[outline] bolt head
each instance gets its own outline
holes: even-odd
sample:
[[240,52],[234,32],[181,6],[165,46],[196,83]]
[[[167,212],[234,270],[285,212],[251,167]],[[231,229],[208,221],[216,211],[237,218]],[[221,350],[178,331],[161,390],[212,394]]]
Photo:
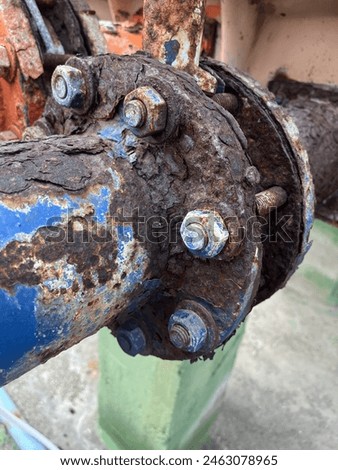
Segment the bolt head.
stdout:
[[181,237],[186,247],[195,255],[204,258],[212,258],[218,255],[223,249],[229,238],[229,233],[220,215],[216,212],[201,210],[195,210],[189,212],[183,220],[180,230]]
[[190,310],[184,309],[179,309],[170,317],[168,326],[170,341],[176,347],[185,351],[194,353],[200,351],[203,347],[206,341],[208,332],[205,323],[198,314]]
[[125,97],[124,106],[125,110],[132,101],[139,101],[144,106],[145,112],[143,122],[137,126],[134,127],[130,126],[133,133],[139,137],[144,137],[154,135],[165,130],[167,119],[167,106],[165,101],[159,93],[153,88],[149,86],[143,86],[134,90]]
[[139,326],[135,325],[131,325],[125,324],[118,328],[116,332],[116,337],[119,344],[122,350],[129,355],[134,356],[143,352],[146,347],[146,339],[144,334],[142,330]]
[[137,128],[141,127],[144,123],[146,118],[147,111],[145,105],[139,100],[135,100],[128,101],[124,106],[124,117],[125,121],[129,127],[133,128]]
[[80,109],[84,104],[86,96],[86,83],[82,71],[74,67],[62,65],[55,68],[52,78],[52,90],[53,96],[56,102],[63,106],[71,108]]

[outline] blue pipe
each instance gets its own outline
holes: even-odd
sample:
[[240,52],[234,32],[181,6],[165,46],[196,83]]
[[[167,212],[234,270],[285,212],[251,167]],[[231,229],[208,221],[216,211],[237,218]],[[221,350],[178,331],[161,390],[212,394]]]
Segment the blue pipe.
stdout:
[[[128,187],[123,176],[124,169],[130,172],[129,162],[114,158],[105,151],[91,156],[89,162],[93,169],[105,167],[104,179],[99,172],[97,180],[88,182],[85,188],[77,191],[35,183],[27,190],[8,195],[0,192],[0,387],[10,381],[95,332],[122,312],[137,308],[140,303],[146,301],[148,295],[156,287],[156,283],[147,279],[151,274],[148,269],[149,259],[144,243],[140,242],[134,233],[133,223],[116,221],[113,216],[117,210],[116,206],[123,197],[127,204]],[[102,140],[98,138],[95,142],[96,147]],[[79,164],[75,160],[74,173]],[[71,158],[67,155],[61,158]]]

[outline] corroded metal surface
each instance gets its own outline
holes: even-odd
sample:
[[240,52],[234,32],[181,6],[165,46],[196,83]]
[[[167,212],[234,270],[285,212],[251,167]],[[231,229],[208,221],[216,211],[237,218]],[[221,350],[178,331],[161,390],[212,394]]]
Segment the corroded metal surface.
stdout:
[[[1,144],[0,149],[1,180],[0,185],[1,250],[0,255],[0,295],[1,309],[0,322],[2,334],[0,340],[0,382],[5,383],[96,331],[129,306],[132,298],[135,308],[146,299],[157,282],[146,280],[156,276],[156,262],[151,263],[145,246],[135,236],[132,222],[118,221],[122,198],[127,212],[132,208],[137,194],[148,208],[152,206],[144,181],[137,174],[136,170],[127,172],[124,167],[130,167],[127,162],[117,157],[108,142],[98,136],[85,137],[52,137],[40,141]],[[156,259],[157,246],[152,251]]]
[[2,73],[0,56],[0,104],[0,131],[12,132],[20,139],[26,127],[31,125],[42,115],[49,87],[49,74],[57,65],[66,61],[70,54],[75,54],[87,55],[93,53],[102,53],[106,51],[106,45],[103,36],[100,32],[98,19],[88,7],[85,1],[74,2],[74,9],[69,0],[41,1],[36,5],[35,0],[27,0],[27,6],[24,0],[9,1],[5,0],[0,3],[0,46],[6,49],[11,65]]
[[233,68],[218,62],[209,60],[204,62],[205,67],[210,67],[226,82],[226,91],[236,95],[240,103],[236,118],[248,141],[248,155],[260,174],[259,182],[256,186],[257,192],[266,190],[274,186],[278,186],[285,190],[287,195],[287,201],[278,211],[274,211],[267,220],[262,220],[263,242],[264,250],[260,288],[255,301],[260,302],[269,297],[278,289],[284,286],[303,258],[310,246],[309,241],[309,235],[313,222],[314,200],[314,191],[308,157],[304,148],[301,143],[298,129],[291,117],[277,104],[275,97],[249,76]]
[[338,224],[338,124],[338,87],[334,86],[302,83],[282,78],[272,81],[269,87],[276,95],[278,101],[292,117],[296,123],[299,130],[302,143],[308,152],[314,181],[316,197],[316,215],[328,222]]
[[[38,326],[33,335],[35,339],[46,333],[46,329],[61,322],[61,336],[31,345],[31,351],[5,374],[5,380],[44,360],[108,323],[113,332],[127,320],[133,319],[143,330],[146,340],[145,353],[168,359],[195,359],[200,356],[212,357],[214,348],[228,339],[251,308],[259,284],[262,249],[259,224],[256,225],[255,186],[241,184],[251,164],[245,153],[246,140],[233,117],[219,105],[203,94],[193,79],[186,74],[141,55],[131,57],[103,56],[84,60],[72,59],[67,64],[86,70],[97,91],[89,114],[76,114],[50,100],[42,119],[38,124],[51,133],[67,134],[64,138],[51,137],[38,142],[6,144],[1,150],[3,165],[2,195],[0,201],[6,211],[13,211],[25,220],[25,213],[34,214],[34,210],[42,205],[42,216],[24,231],[15,230],[10,239],[5,239],[2,250],[4,273],[0,285],[9,301],[29,294],[37,304]],[[223,251],[207,261],[190,253],[180,237],[179,226],[184,216],[191,210],[215,210],[224,221],[229,237]],[[164,129],[150,136],[136,137],[123,120],[123,100],[133,89],[150,85],[166,102],[168,118]],[[201,316],[208,329],[208,338],[203,349],[197,352],[180,351],[171,344],[167,327],[170,316],[178,308],[192,308]],[[82,240],[84,222],[99,218],[94,227],[100,236],[101,225],[109,215],[132,244],[119,268],[119,242],[111,228],[107,238],[92,244]],[[68,212],[67,228],[75,239],[75,243],[47,243],[47,235],[65,226],[63,209]],[[9,181],[7,173],[14,162],[18,169]],[[248,220],[252,222],[249,236],[242,236]],[[48,215],[55,215],[62,222],[48,223]],[[32,303],[27,302],[26,314],[32,313]]]
[[[1,30],[0,34],[7,37],[15,50],[20,69],[25,79],[31,78],[36,79],[41,76],[43,72],[43,68],[35,38],[32,32],[28,17],[24,12],[21,2],[9,0],[2,0],[0,6],[0,26]],[[17,28],[19,24],[21,28]]]
[[107,52],[107,45],[103,35],[101,32],[98,18],[93,10],[88,5],[87,1],[83,0],[70,0],[72,6],[75,12],[77,18],[82,28],[83,35],[86,39],[87,44],[89,49],[90,55],[102,54]]
[[[220,168],[215,166],[220,149],[212,150],[220,124],[213,111],[222,112],[224,135],[217,138],[227,147],[230,142],[229,126],[241,145],[242,149],[246,149],[246,139],[234,118],[214,102],[200,94],[193,98],[192,88],[189,87],[189,106],[185,105],[187,91],[180,95],[177,83],[170,83],[170,75],[177,79],[181,75],[171,69],[155,66],[157,70],[150,74],[146,67],[148,60],[138,56],[133,58],[113,59],[115,87],[114,94],[110,91],[110,106],[105,101],[102,80],[95,76],[102,86],[101,96],[96,102],[104,104],[93,109],[92,119],[110,116],[112,107],[122,99],[117,90],[127,94],[130,86],[133,90],[136,85],[126,83],[124,70],[128,70],[128,76],[135,76],[137,85],[151,84],[166,99],[169,119],[165,130],[156,137],[146,138],[142,143],[148,142],[147,150],[151,152],[152,145],[157,145],[155,161],[159,161],[165,141],[166,155],[170,146],[170,154],[177,153],[184,162],[184,171],[175,185],[164,183],[160,170],[152,171],[148,164],[147,174],[152,176],[147,183],[150,191],[163,186],[173,200],[172,190],[179,185],[184,195],[184,203],[180,205],[180,198],[176,195],[179,213],[183,216],[192,209],[211,209],[219,211],[219,205],[227,204],[221,213],[230,232],[230,242],[219,257],[227,262],[221,265],[211,263],[207,265],[181,251],[176,245],[169,246],[169,259],[161,281],[164,291],[157,290],[156,295],[136,316],[152,338],[161,338],[156,342],[148,343],[147,353],[155,354],[166,358],[185,358],[184,354],[172,348],[168,341],[168,334],[164,329],[168,316],[179,304],[178,300],[189,299],[207,307],[217,321],[221,343],[229,337],[251,308],[256,294],[256,303],[262,300],[284,285],[308,248],[308,237],[312,221],[313,195],[307,157],[297,138],[297,129],[275,102],[272,96],[252,80],[222,66],[223,76],[215,62],[209,64],[227,85],[228,91],[236,95],[239,101],[238,120],[248,139],[248,153],[250,158],[236,177],[232,172],[236,191],[253,194],[278,185],[287,193],[287,200],[279,212],[273,211],[271,219],[255,221],[255,198],[249,198],[253,219],[248,215],[236,196],[230,196],[231,184]],[[232,156],[227,164],[233,173],[241,160]],[[70,126],[71,119],[65,123],[70,132],[76,132],[77,121],[74,127]],[[263,256],[263,276],[259,277],[262,252]],[[158,221],[161,240],[162,221],[169,216],[163,214],[164,219]],[[251,244],[251,254],[242,246],[246,243]],[[92,70],[103,67],[93,60]],[[260,242],[260,226],[263,232],[263,251]],[[205,148],[212,157],[205,160]],[[234,301],[240,292],[240,299],[235,307]],[[253,172],[252,162],[259,169]],[[196,110],[191,104],[196,98]],[[224,290],[228,293],[225,305]],[[221,280],[222,287],[218,289],[217,284]],[[261,287],[257,294],[258,279]],[[207,139],[208,133],[212,136],[211,140]],[[221,193],[223,199],[216,200]],[[169,164],[165,158],[162,163]],[[200,118],[203,113],[203,125]],[[165,242],[162,250],[166,251]]]
[[0,80],[0,130],[13,132],[19,139],[24,128],[35,120],[41,115],[45,101],[45,96],[37,84],[36,80],[43,74],[43,67],[37,44],[31,29],[29,21],[22,8],[21,2],[13,2],[9,0],[5,0],[0,3],[0,44],[6,48],[8,56],[10,60],[10,66]]
[[[263,300],[283,286],[306,252],[313,211],[313,191],[307,156],[299,141],[297,127],[276,103],[273,96],[248,77],[215,61],[203,61],[202,65],[231,103],[204,94],[193,76],[142,54],[131,56],[105,55],[83,59],[73,56],[61,70],[71,70],[81,77],[81,93],[85,99],[67,108],[49,98],[42,118],[26,134],[27,142],[3,144],[0,148],[0,217],[12,223],[2,224],[0,255],[0,293],[4,307],[0,322],[2,328],[8,328],[8,320],[22,314],[10,336],[0,340],[0,363],[2,382],[6,382],[106,325],[119,336],[126,350],[173,360],[212,358],[215,349],[227,341],[255,304]],[[179,227],[188,214],[198,214],[198,229],[203,231],[202,244],[190,244],[192,229],[188,234]],[[137,336],[138,346],[125,343]],[[57,86],[53,88],[63,96],[63,85]],[[188,329],[187,337],[177,325]],[[130,107],[134,100],[139,105]],[[34,138],[47,136],[40,141]]]
[[171,65],[176,68],[187,72],[194,76],[202,89],[213,94],[217,87],[217,82],[215,78],[205,70],[199,68],[199,64],[205,15],[205,0],[187,0],[183,2],[175,0],[171,2],[164,0],[155,1],[151,0],[145,0],[144,5],[144,18],[143,49],[162,62]]

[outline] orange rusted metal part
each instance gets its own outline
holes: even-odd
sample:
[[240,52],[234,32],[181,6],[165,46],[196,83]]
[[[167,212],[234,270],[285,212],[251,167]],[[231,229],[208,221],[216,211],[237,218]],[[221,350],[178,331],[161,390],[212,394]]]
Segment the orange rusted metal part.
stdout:
[[142,49],[142,41],[143,19],[142,13],[138,13],[131,16],[123,22],[116,23],[108,22],[101,22],[101,30],[106,40],[109,52],[123,55],[133,53]]
[[[109,4],[111,8],[113,18],[113,22],[107,21],[101,21],[101,30],[105,37],[108,47],[109,52],[119,54],[127,54],[136,52],[142,49],[143,29],[144,20],[142,8],[138,9],[136,13],[132,13],[139,4],[132,5],[128,3],[127,6],[130,7],[128,11],[119,9],[119,4],[115,5],[116,2],[110,0]],[[214,56],[217,33],[217,28],[220,21],[221,11],[220,4],[206,5],[206,15],[203,34],[201,51],[201,55]],[[94,8],[96,4],[95,0],[91,2]],[[114,8],[118,9],[114,13]]]
[[185,2],[175,1],[169,3],[165,0],[159,0],[155,2],[152,0],[144,0],[144,19],[143,48],[159,61],[172,66],[180,70],[186,71],[194,77],[201,88],[206,92],[213,93],[216,91],[217,81],[214,76],[199,67],[202,40],[205,17],[205,12],[206,0],[186,0]]
[[[130,17],[136,14],[142,10],[143,4],[143,0],[108,0],[109,9],[110,9],[111,16],[114,22],[122,22],[126,20],[126,18]],[[93,0],[96,1],[98,0]]]
[[[40,116],[44,108],[46,97],[37,81],[43,74],[44,70],[40,52],[29,21],[19,2],[13,2],[9,0],[2,0],[0,7],[0,132],[7,137],[21,138],[25,129],[33,124]],[[142,8],[133,13],[119,10],[118,19],[126,19],[120,23],[101,22],[101,30],[106,41],[109,52],[120,54],[132,53],[142,49],[143,13]],[[207,14],[202,45],[202,53],[213,55],[216,38],[216,22],[220,15],[220,5],[206,5]],[[134,10],[137,6],[137,2],[134,2]],[[96,52],[103,52],[102,48]]]
[[43,73],[43,66],[38,48],[29,23],[28,19],[18,3],[10,0],[2,0],[0,7],[0,46],[3,46],[2,51],[6,50],[10,65],[5,70],[1,67],[0,88],[0,132],[10,132],[12,136],[20,138],[25,128],[39,118],[43,110],[45,102],[45,97],[36,81]]

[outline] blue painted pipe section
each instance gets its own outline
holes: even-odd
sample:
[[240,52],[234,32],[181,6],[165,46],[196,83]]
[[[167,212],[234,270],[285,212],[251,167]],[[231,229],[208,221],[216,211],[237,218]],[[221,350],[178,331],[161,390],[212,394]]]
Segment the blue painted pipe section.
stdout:
[[[94,332],[111,321],[114,316],[137,308],[159,284],[145,277],[149,262],[145,246],[136,239],[131,222],[127,223],[116,222],[110,215],[110,207],[117,192],[128,193],[123,184],[123,176],[112,162],[107,171],[111,176],[111,180],[103,184],[94,184],[81,193],[55,191],[52,195],[39,187],[26,196],[0,197],[0,387]],[[69,228],[71,224],[73,239],[69,240]],[[103,239],[93,237],[104,234]]]

